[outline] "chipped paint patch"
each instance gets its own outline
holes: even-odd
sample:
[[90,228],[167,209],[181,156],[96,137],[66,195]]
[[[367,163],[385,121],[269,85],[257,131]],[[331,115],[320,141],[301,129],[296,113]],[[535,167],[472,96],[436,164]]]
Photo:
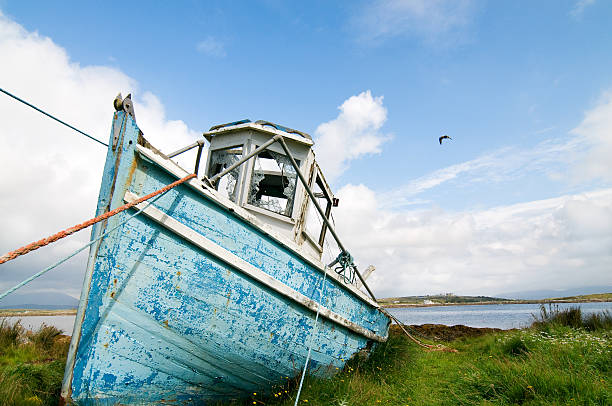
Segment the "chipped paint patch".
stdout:
[[[67,374],[73,400],[84,402],[99,399],[101,403],[154,403],[200,404],[228,398],[240,398],[253,391],[265,393],[272,386],[298,374],[308,352],[308,343],[314,328],[314,312],[277,293],[143,216],[139,216],[105,239],[93,254],[91,279],[86,287],[89,291],[86,306],[73,372]],[[156,200],[154,206],[245,261],[315,302],[321,302],[344,318],[385,337],[389,321],[376,309],[332,280],[326,280],[324,297],[318,297],[323,274],[286,247],[253,226],[186,186],[179,186]],[[126,190],[139,194],[146,194],[175,180],[171,174],[137,156],[134,147],[140,132],[129,116],[120,148],[121,159],[109,152],[104,179],[117,179],[116,191],[102,185],[98,207],[109,200],[111,208],[119,205]],[[324,377],[343,367],[346,358],[369,345],[367,338],[325,319],[319,321],[319,334],[313,339],[312,374]],[[134,212],[117,215],[94,231],[99,232],[125,219]]]

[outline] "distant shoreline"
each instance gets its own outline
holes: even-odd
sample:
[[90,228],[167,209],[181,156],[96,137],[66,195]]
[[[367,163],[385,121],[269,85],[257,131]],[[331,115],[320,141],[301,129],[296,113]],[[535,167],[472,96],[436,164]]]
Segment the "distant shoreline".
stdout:
[[63,316],[76,315],[77,310],[75,309],[46,310],[42,309],[0,309],[0,317],[19,317],[42,316]]
[[450,306],[474,306],[481,305],[514,304],[547,304],[570,303],[591,303],[612,302],[611,300],[601,299],[577,299],[573,300],[565,299],[546,299],[544,300],[517,300],[495,301],[460,303],[435,303],[431,304],[415,303],[379,303],[381,307],[388,308],[417,307],[427,307]]
[[[463,306],[493,305],[516,304],[548,304],[571,303],[612,303],[611,299],[546,299],[542,300],[517,300],[495,301],[452,303],[431,303],[427,304],[421,303],[379,303],[381,307],[388,308],[419,307]],[[0,309],[0,317],[19,317],[42,316],[65,316],[76,315],[78,309],[60,309],[56,310],[36,309]]]

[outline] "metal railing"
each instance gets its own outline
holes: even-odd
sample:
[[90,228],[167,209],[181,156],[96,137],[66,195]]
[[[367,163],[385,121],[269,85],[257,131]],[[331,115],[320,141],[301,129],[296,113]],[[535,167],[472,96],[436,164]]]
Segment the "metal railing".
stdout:
[[[278,134],[227,168],[210,178],[205,176],[201,179],[212,186],[222,177],[243,164],[253,157],[273,144],[278,142],[288,157],[308,195],[325,224],[328,230],[329,230],[341,251],[341,254],[350,255],[337,234],[333,225],[325,215],[306,179],[301,172],[299,167],[287,145],[282,135]],[[201,140],[196,142],[167,155],[170,158],[197,147],[199,147],[196,163],[196,174],[198,168],[203,145],[204,141]],[[361,283],[375,302],[376,298],[355,265],[353,263],[353,268]],[[334,266],[339,261],[335,259],[328,267]]]

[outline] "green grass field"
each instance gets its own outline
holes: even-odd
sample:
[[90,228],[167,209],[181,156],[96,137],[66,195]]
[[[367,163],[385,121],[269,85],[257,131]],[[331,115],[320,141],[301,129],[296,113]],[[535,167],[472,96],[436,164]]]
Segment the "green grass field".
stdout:
[[[608,313],[582,319],[579,310],[559,311],[552,310],[545,311],[535,326],[529,329],[490,333],[477,337],[464,337],[445,344],[459,352],[424,351],[394,328],[387,343],[379,346],[367,361],[352,360],[342,372],[330,380],[306,379],[299,405],[553,405],[612,405],[612,316]],[[247,404],[293,405],[296,391],[280,389],[273,398],[252,397]],[[584,323],[576,325],[577,315]]]
[[[443,333],[431,331],[439,336],[457,338],[443,344],[457,352],[424,350],[408,339],[394,326],[387,342],[378,346],[368,359],[352,359],[333,379],[323,380],[307,378],[300,399],[300,405],[512,405],[612,405],[612,316],[609,312],[583,318],[578,308],[561,311],[551,307],[544,309],[532,329],[494,332],[476,329],[450,329]],[[26,332],[19,326],[14,327],[0,321],[0,405],[57,405],[68,344],[68,340],[52,327],[44,327],[36,332]],[[274,388],[274,394],[255,393],[248,399],[231,405],[294,405],[297,381],[289,380],[284,387]]]
[[37,332],[26,332],[19,323],[11,324],[0,318],[0,405],[57,405],[59,398],[64,369],[69,343],[69,337],[61,336],[59,330],[53,327],[43,325]]

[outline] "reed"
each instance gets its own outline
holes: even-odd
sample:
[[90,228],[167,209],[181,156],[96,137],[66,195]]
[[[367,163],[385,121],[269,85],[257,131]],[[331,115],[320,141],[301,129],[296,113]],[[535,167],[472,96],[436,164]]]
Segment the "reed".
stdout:
[[552,304],[545,305],[541,303],[539,315],[533,315],[534,320],[532,327],[542,329],[546,329],[552,326],[564,326],[578,329],[582,328],[589,331],[608,330],[612,329],[612,314],[607,310],[596,313],[592,313],[588,315],[583,315],[580,306],[572,306],[566,309],[560,309],[558,305]]
[[25,331],[20,322],[12,323],[0,318],[0,405],[57,405],[69,343],[68,337],[61,335],[61,331],[54,327],[43,325],[37,330],[33,332]]
[[9,322],[5,319],[0,319],[0,354],[6,349],[10,347],[18,344],[19,338],[23,335],[24,329],[19,321],[12,323]]

